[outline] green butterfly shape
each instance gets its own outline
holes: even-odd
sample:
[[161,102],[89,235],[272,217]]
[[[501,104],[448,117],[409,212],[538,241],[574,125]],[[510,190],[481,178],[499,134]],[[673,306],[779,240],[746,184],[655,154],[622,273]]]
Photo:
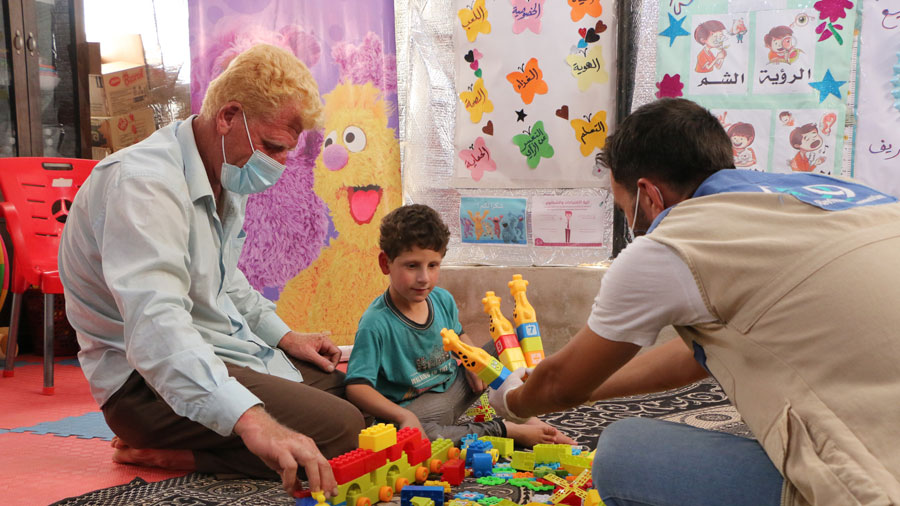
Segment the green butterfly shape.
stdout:
[[542,157],[547,159],[554,157],[554,149],[549,142],[549,137],[545,129],[542,121],[537,121],[530,131],[530,134],[519,134],[513,137],[512,141],[519,147],[521,154],[527,158],[527,164],[531,169],[535,169],[538,165]]

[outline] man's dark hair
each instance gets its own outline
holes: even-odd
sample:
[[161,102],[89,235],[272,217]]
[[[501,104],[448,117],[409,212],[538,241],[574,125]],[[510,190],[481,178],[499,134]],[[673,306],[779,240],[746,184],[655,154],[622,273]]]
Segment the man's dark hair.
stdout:
[[791,132],[789,138],[791,146],[797,149],[802,143],[803,139],[803,135],[818,130],[815,123],[808,123],[801,126],[794,128]]
[[609,168],[616,183],[631,191],[635,190],[638,179],[645,177],[654,177],[672,186],[674,190],[689,196],[707,178],[718,170],[734,167],[733,151],[731,141],[718,119],[706,109],[689,100],[677,98],[664,98],[640,107],[623,120],[609,137],[601,156],[602,163]]
[[428,206],[420,204],[413,204],[400,207],[387,214],[382,220],[380,227],[380,236],[379,243],[381,250],[385,252],[389,260],[393,260],[402,253],[415,247],[437,251],[442,255],[446,253],[450,232],[438,213]]

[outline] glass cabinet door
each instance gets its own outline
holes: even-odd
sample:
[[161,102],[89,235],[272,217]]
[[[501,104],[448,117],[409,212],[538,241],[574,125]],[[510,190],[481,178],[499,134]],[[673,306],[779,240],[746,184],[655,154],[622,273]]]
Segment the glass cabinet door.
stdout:
[[[13,43],[16,30],[10,30],[10,14],[7,10],[6,1],[0,4],[0,157],[13,157],[18,155],[18,146],[16,132],[16,98],[14,92],[13,65]],[[24,40],[20,38],[17,43],[23,46]],[[18,37],[23,36],[19,30]]]
[[[32,135],[42,140],[42,154],[46,157],[76,157],[79,151],[79,120],[76,98],[75,54],[70,13],[70,0],[26,0],[25,12],[34,12],[35,41],[36,45],[39,110],[32,104],[32,114],[39,119],[39,131],[33,119]],[[35,76],[33,65],[29,69],[29,77]]]

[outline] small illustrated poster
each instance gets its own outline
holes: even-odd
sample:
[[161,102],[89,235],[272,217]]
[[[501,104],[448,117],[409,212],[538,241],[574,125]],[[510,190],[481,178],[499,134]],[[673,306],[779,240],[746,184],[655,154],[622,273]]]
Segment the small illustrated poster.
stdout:
[[863,6],[858,79],[858,96],[855,102],[857,123],[854,154],[854,176],[881,191],[900,198],[900,0],[866,1]]
[[595,156],[602,150],[614,118],[616,34],[615,6],[613,0],[454,0],[454,35],[457,99],[454,148],[454,175],[450,184],[458,188],[570,188],[598,186],[594,165]]
[[573,247],[601,247],[605,219],[602,210],[604,199],[595,196],[573,197],[540,196],[532,198],[532,233],[534,246]]
[[762,2],[717,0],[697,1],[681,0],[660,4],[657,39],[656,97],[684,97],[709,108],[719,119],[731,139],[737,168],[771,172],[803,171],[830,174],[841,174],[846,113],[849,91],[854,27],[858,13],[858,0],[783,0]]
[[461,197],[459,217],[460,221],[461,239],[463,243],[493,245],[527,245],[527,217],[526,212],[527,198],[473,197]]

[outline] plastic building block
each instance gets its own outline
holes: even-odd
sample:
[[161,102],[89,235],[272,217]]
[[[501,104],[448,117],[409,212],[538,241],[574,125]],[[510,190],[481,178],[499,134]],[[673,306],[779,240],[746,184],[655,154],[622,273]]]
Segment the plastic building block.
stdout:
[[499,455],[505,459],[509,459],[512,457],[514,449],[514,440],[510,438],[506,438],[493,436],[483,436],[478,438],[483,441],[487,441],[492,443],[493,448],[498,449]]
[[447,504],[447,506],[476,506],[479,504],[476,502],[464,499],[451,499]]
[[411,506],[436,506],[433,500],[428,498],[422,497],[414,497],[408,501]]
[[506,479],[513,478],[515,473],[514,469],[507,464],[505,464],[498,466],[493,467],[493,474],[494,476]]
[[420,440],[406,447],[406,451],[409,464],[414,466],[427,461],[432,454],[431,442],[427,439],[420,439]]
[[570,473],[577,475],[586,469],[592,469],[592,459],[584,456],[567,455],[563,455],[560,461],[561,467]]
[[485,506],[494,506],[503,501],[503,499],[498,497],[492,496],[487,496],[487,497],[480,499],[477,501],[480,505]]
[[459,486],[465,478],[465,464],[463,460],[457,459],[451,459],[443,464],[440,469],[442,476],[442,480],[446,481],[454,486]]
[[476,454],[487,453],[492,449],[492,445],[490,442],[478,440],[469,444],[466,450],[465,463],[466,461],[466,467],[473,467],[472,463],[473,459]]
[[362,430],[359,435],[359,448],[371,450],[374,452],[378,452],[396,444],[397,444],[397,432],[395,427],[391,424],[380,423]]
[[486,453],[480,453],[472,455],[472,467],[475,477],[478,478],[491,475],[493,467],[493,460],[490,454]]
[[445,495],[449,496],[451,493],[451,484],[446,481],[429,480],[425,481],[423,485],[426,486],[443,487]]
[[513,326],[503,315],[500,308],[501,299],[492,291],[488,291],[482,300],[484,312],[490,317],[489,331],[494,343],[500,361],[511,371],[527,365]]
[[533,446],[533,450],[535,457],[535,461],[542,464],[547,463],[559,463],[564,455],[571,455],[571,446],[562,444],[538,444]]
[[517,470],[524,471],[533,471],[535,462],[535,454],[533,453],[521,451],[514,451],[512,456],[511,467]]
[[494,486],[503,484],[507,482],[507,480],[503,478],[491,475],[483,476],[476,479],[478,483],[483,485]]
[[462,499],[470,501],[477,501],[480,499],[484,499],[485,495],[477,492],[471,491],[459,491],[454,496],[455,499]]
[[502,500],[495,505],[496,506],[519,506],[515,503],[508,499],[500,499]]
[[328,460],[338,484],[343,484],[356,478],[367,472],[366,462],[373,454],[372,450],[356,449],[335,458]]
[[478,434],[467,434],[462,437],[460,443],[460,449],[466,449],[471,442],[479,440]]
[[455,449],[451,440],[444,438],[439,438],[431,442],[431,450],[432,452],[427,464],[431,473],[436,473],[440,472],[440,468],[444,462],[450,460],[450,451]]
[[534,308],[529,302],[526,295],[528,281],[523,279],[520,274],[515,274],[508,284],[512,296],[515,302],[513,315],[517,334],[527,366],[534,367],[545,358],[540,336],[540,332]]
[[511,372],[499,361],[480,348],[474,347],[462,342],[454,330],[444,328],[441,332],[444,351],[450,351],[456,354],[466,368],[474,373],[487,384],[495,389],[499,388]]
[[551,474],[546,475],[544,479],[553,483],[560,488],[551,496],[550,501],[554,504],[558,504],[571,495],[577,496],[577,503],[573,500],[567,503],[573,506],[581,506],[581,502],[588,497],[588,492],[583,487],[587,484],[590,479],[590,470],[585,470],[570,482],[567,480]]
[[443,506],[444,500],[444,487],[422,486],[408,485],[401,490],[401,506],[410,506],[410,500],[415,497],[427,498],[434,501],[434,506]]

